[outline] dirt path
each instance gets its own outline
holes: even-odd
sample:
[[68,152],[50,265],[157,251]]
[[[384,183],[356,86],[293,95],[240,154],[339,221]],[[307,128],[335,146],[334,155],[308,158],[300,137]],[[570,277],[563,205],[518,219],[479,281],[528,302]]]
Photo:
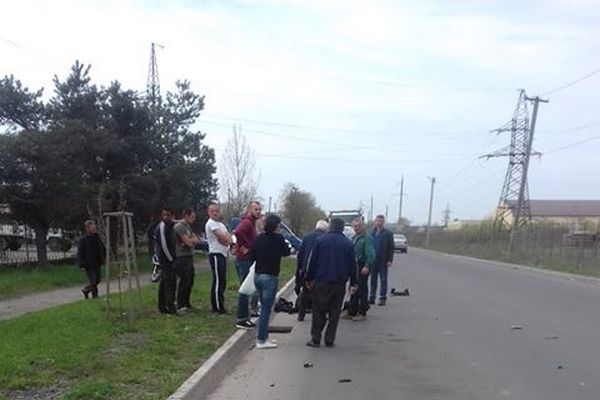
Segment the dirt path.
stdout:
[[[17,298],[0,301],[0,320],[10,319],[30,312],[34,312],[60,305],[76,302],[83,299],[81,288],[85,285],[82,283],[81,285],[22,296]],[[142,287],[152,283],[150,279],[150,273],[140,273],[140,283]],[[208,268],[206,260],[195,260],[195,267],[196,271]],[[104,281],[99,286],[99,296],[105,295],[106,289],[106,285]],[[116,290],[117,281],[111,281],[111,293]],[[126,280],[121,282],[126,286]]]

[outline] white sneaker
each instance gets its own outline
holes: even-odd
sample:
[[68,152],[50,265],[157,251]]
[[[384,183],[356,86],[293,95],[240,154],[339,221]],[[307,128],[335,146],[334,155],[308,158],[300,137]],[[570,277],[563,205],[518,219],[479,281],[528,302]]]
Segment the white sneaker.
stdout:
[[277,344],[269,340],[264,341],[266,342],[256,342],[256,348],[259,349],[272,349],[277,347]]

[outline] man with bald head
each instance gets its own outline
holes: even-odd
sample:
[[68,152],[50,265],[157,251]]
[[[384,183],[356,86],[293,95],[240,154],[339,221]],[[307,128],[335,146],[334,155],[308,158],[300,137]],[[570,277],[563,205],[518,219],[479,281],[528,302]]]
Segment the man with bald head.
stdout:
[[303,321],[307,310],[310,306],[311,300],[310,302],[311,296],[310,289],[305,286],[305,277],[307,272],[309,260],[315,244],[319,237],[328,230],[329,224],[324,220],[319,220],[316,225],[315,230],[303,237],[297,256],[297,267],[295,283],[295,291],[298,297],[297,299],[298,313],[298,321]]

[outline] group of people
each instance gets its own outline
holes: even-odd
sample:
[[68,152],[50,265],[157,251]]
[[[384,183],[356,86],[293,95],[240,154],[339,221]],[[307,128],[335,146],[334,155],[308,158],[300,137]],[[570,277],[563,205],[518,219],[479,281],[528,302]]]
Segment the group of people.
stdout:
[[[315,231],[304,237],[297,256],[296,289],[298,296],[298,320],[304,320],[307,308],[311,307],[312,313],[311,338],[306,344],[311,347],[320,347],[324,329],[324,342],[327,347],[334,346],[337,328],[343,309],[348,312],[343,318],[359,321],[365,321],[370,305],[374,305],[379,285],[379,306],[385,306],[387,299],[387,284],[388,268],[392,265],[394,253],[393,233],[385,228],[385,217],[379,214],[375,219],[373,232],[369,233],[362,218],[356,218],[352,223],[355,234],[351,242],[344,234],[344,220],[334,217],[330,222],[318,221]],[[350,300],[344,305],[344,300],[349,290]]]
[[[212,311],[217,314],[229,314],[225,304],[225,292],[227,285],[227,261],[229,254],[234,254],[236,269],[240,285],[249,274],[251,266],[255,264],[254,284],[256,288],[256,295],[250,296],[239,294],[237,307],[236,326],[241,329],[257,329],[257,348],[271,348],[277,346],[268,339],[268,323],[278,287],[281,259],[290,254],[290,248],[283,237],[277,232],[282,219],[273,214],[263,216],[261,204],[254,200],[248,206],[238,225],[233,232],[229,232],[226,225],[221,221],[221,212],[219,203],[211,202],[208,207],[208,219],[205,225],[205,234],[209,250],[208,258],[212,273],[212,281],[210,296]],[[175,224],[172,211],[165,208],[162,213],[162,219],[155,231],[155,250],[160,264],[161,276],[159,286],[158,302],[159,312],[169,314],[178,314],[192,307],[189,299],[194,280],[193,251],[200,239],[193,232],[191,228],[196,216],[192,209],[184,211],[182,220]],[[252,316],[259,316],[258,325],[251,321]],[[260,312],[256,309],[260,301]]]
[[[394,253],[393,234],[384,227],[385,219],[381,214],[375,218],[373,231],[368,233],[363,218],[357,218],[352,222],[355,235],[351,241],[344,234],[344,221],[338,218],[317,221],[315,230],[304,237],[297,256],[296,287],[298,311],[298,320],[304,320],[308,308],[312,313],[311,337],[307,344],[312,347],[319,347],[325,329],[324,342],[327,347],[333,347],[340,317],[357,321],[366,320],[368,310],[375,302],[379,287],[379,306],[386,306],[388,269],[392,264]],[[276,214],[263,215],[259,201],[251,201],[235,230],[231,233],[221,219],[220,203],[211,202],[208,207],[208,219],[205,225],[205,233],[209,251],[208,257],[212,273],[210,300],[212,311],[217,314],[228,314],[224,297],[227,284],[227,260],[230,254],[235,255],[235,266],[240,284],[245,280],[254,264],[254,285],[257,293],[252,296],[237,294],[236,327],[242,329],[256,329],[256,348],[261,349],[276,348],[277,344],[268,337],[268,325],[277,290],[282,258],[291,254],[290,245],[278,231],[281,220]],[[190,301],[195,276],[193,250],[201,241],[192,228],[197,216],[193,209],[185,209],[176,223],[172,209],[164,208],[159,222],[154,232],[154,251],[161,270],[158,291],[158,308],[160,313],[176,315],[193,307]],[[104,261],[105,250],[92,221],[85,221],[86,236],[79,242],[79,266],[86,271],[90,283],[81,290],[84,296],[98,297],[97,285],[100,281],[100,267]],[[258,325],[250,318],[258,316]],[[343,303],[349,291],[349,301]],[[347,313],[342,317],[343,308]]]

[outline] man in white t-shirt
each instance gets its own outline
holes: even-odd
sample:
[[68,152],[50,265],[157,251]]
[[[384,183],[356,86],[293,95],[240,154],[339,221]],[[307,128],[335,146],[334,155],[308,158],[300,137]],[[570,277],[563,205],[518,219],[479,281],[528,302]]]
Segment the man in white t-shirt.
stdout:
[[230,245],[233,243],[231,237],[226,227],[221,221],[220,205],[214,201],[208,208],[208,214],[209,218],[205,226],[205,233],[209,248],[209,260],[212,272],[211,300],[212,310],[215,313],[223,314],[227,313],[224,301],[224,293],[226,286],[227,257]]

